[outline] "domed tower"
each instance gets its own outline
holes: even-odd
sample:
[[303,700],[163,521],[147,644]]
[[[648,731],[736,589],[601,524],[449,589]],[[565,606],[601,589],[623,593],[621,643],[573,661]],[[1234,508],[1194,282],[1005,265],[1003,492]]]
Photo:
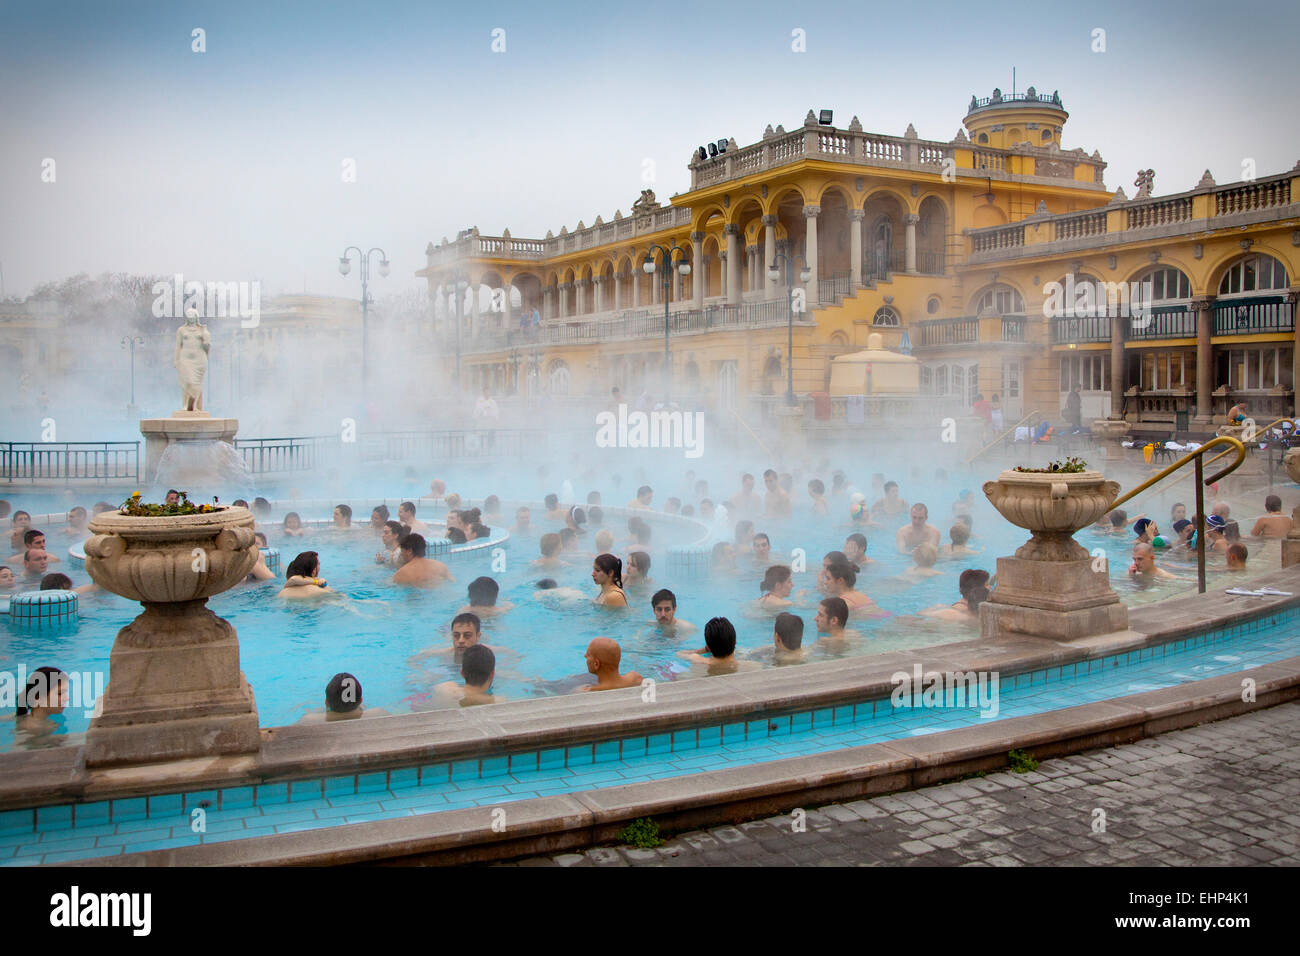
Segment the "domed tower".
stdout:
[[989,98],[972,98],[964,122],[972,145],[1008,148],[1026,141],[1033,146],[1060,146],[1063,126],[1069,114],[1064,110],[1058,91],[1048,95],[1038,93],[1032,85],[1026,92],[1019,94],[1004,94],[997,88]]

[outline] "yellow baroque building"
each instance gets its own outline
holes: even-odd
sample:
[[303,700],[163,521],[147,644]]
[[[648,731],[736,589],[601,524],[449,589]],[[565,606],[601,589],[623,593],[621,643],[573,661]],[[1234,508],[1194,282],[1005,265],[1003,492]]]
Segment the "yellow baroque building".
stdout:
[[1151,171],[1139,172],[1134,199],[1104,185],[1101,155],[1061,146],[1067,115],[1059,96],[1032,89],[971,100],[961,128],[950,142],[864,132],[856,117],[843,129],[809,112],[800,129],[768,128],[753,145],[719,142],[691,153],[689,190],[662,205],[646,190],[630,212],[537,239],[483,235],[475,228],[426,249],[426,278],[448,375],[467,389],[605,398],[615,385],[627,396],[701,397],[723,409],[784,404],[789,372],[800,402],[829,387],[832,358],[866,348],[869,333],[918,360],[920,392],[948,410],[968,409],[978,394],[999,396],[1008,423],[1031,413],[1058,420],[1066,394],[1079,385],[1084,418],[1121,417],[1150,430],[1209,433],[1233,403],[1247,399],[1257,419],[1293,414],[1299,356],[1294,318],[1300,257],[1300,164],[1289,172],[1218,186],[1208,171],[1194,189],[1154,197]]

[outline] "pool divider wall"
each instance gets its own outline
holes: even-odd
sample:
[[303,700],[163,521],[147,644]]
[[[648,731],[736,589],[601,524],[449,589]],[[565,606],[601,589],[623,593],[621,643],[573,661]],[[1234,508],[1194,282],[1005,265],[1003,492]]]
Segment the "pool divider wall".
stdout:
[[[998,672],[1003,680],[1016,674],[1129,652],[1252,621],[1300,606],[1300,597],[1235,597],[1209,592],[1133,609],[1134,630],[1065,643],[1037,637],[968,642],[735,675],[658,685],[653,703],[645,701],[639,688],[309,726],[299,725],[263,730],[260,754],[86,771],[77,748],[0,755],[0,810],[317,778],[323,775],[370,772],[457,760],[493,757],[768,718],[873,699],[888,699],[894,688],[890,675],[921,664],[925,670]],[[1252,582],[1300,592],[1300,570],[1287,570],[1253,578]]]

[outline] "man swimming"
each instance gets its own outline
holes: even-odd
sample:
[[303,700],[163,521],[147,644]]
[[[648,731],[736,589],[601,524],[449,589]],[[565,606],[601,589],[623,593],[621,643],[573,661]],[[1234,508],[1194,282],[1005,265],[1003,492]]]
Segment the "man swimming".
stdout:
[[928,524],[928,509],[923,503],[917,503],[910,508],[910,523],[899,529],[896,536],[897,549],[901,553],[909,553],[922,544],[930,544],[937,550],[940,544],[940,534],[937,528]]
[[485,576],[481,576],[470,582],[467,589],[469,604],[461,609],[461,613],[472,613],[481,618],[499,615],[513,608],[513,604],[508,601],[498,605],[499,585],[495,580]]
[[621,648],[617,642],[607,637],[598,637],[590,642],[585,654],[587,671],[597,677],[596,683],[579,687],[578,692],[599,691],[640,686],[643,677],[636,671],[620,674]]
[[704,629],[705,648],[697,651],[679,651],[677,656],[692,663],[703,667],[705,676],[717,676],[736,673],[741,670],[753,669],[758,666],[752,662],[739,660],[736,656],[737,635],[733,624],[726,617],[716,617],[707,622]]
[[677,600],[674,593],[667,589],[661,589],[652,596],[651,602],[656,621],[656,626],[661,632],[671,635],[695,630],[696,626],[676,616],[677,606]]

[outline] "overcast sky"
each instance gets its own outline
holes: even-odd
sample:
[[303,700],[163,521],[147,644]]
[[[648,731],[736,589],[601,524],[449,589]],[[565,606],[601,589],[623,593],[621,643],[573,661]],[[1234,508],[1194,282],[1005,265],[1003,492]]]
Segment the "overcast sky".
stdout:
[[[6,292],[25,296],[38,283],[80,272],[175,273],[221,281],[261,279],[264,295],[291,291],[358,296],[357,269],[343,279],[336,262],[345,245],[382,246],[393,261],[393,275],[371,287],[380,296],[414,286],[426,243],[475,224],[484,233],[534,237],[631,208],[652,160],[660,200],[689,188],[687,161],[696,145],[723,137],[754,143],[767,123],[798,126],[809,108],[833,108],[838,127],[857,114],[867,130],[899,135],[911,121],[922,138],[952,139],[971,96],[1012,89],[1058,90],[1069,113],[1063,146],[1102,151],[1107,185],[1130,193],[1136,169],[1155,168],[1157,195],[1190,189],[1208,166],[1220,183],[1238,180],[1246,157],[1265,175],[1290,169],[1300,157],[1295,40],[1300,19],[1295,2],[1093,3],[1076,12],[1051,3],[676,3],[477,3],[450,10],[431,3],[278,3],[6,2],[0,45],[0,259]],[[192,52],[194,28],[205,30],[206,53]],[[795,29],[806,31],[806,53],[791,51]],[[356,182],[342,182],[344,160],[355,161]],[[1093,52],[1095,28],[1105,29],[1105,53]],[[46,159],[54,159],[54,183],[41,182]],[[505,53],[491,50],[497,28],[504,30]]]

